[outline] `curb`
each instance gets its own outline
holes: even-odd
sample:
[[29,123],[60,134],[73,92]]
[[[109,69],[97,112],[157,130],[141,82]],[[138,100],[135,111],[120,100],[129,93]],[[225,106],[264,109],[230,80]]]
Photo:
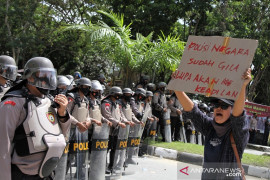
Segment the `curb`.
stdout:
[[270,147],[269,146],[265,146],[253,144],[248,143],[247,146],[248,148],[257,150],[265,152],[270,152]]
[[[152,156],[162,157],[168,159],[184,162],[197,165],[202,166],[203,162],[203,156],[201,155],[194,154],[183,152],[177,152],[179,151],[164,148],[152,146],[144,144],[141,144],[141,149],[143,153],[148,154]],[[254,176],[260,178],[270,179],[270,169],[265,167],[261,167],[243,164],[243,166],[246,175]]]

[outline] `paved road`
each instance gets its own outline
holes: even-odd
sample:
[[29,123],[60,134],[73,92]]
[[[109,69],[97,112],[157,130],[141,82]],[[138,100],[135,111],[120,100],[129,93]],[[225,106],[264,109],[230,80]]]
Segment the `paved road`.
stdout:
[[[192,164],[184,163],[172,160],[165,159],[151,156],[145,156],[144,158],[140,158],[138,159],[139,163],[137,166],[129,166],[124,173],[123,178],[122,176],[121,180],[169,180],[188,179],[186,180],[197,179],[195,180],[201,179],[201,176],[199,172],[201,170],[201,166],[194,165]],[[263,180],[260,178],[250,176],[246,176],[246,180]],[[180,169],[183,169],[181,173],[180,170]]]
[[[121,180],[181,180],[196,180],[201,179],[201,175],[200,170],[201,172],[202,168],[203,167],[195,165],[162,158],[151,156],[145,156],[142,158],[138,158],[138,165],[129,165],[129,166],[123,173]],[[263,179],[255,177],[250,176],[246,176],[246,180],[263,180]],[[111,180],[113,179],[108,176],[107,175],[106,180]],[[73,172],[75,172],[75,170],[73,167]],[[69,180],[68,176],[66,179]],[[182,169],[182,172],[179,171]]]

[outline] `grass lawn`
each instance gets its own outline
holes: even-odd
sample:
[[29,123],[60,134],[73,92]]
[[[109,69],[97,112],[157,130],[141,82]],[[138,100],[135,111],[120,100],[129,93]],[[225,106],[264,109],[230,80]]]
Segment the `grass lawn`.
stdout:
[[[162,147],[164,148],[176,150],[180,152],[186,152],[196,154],[203,155],[204,151],[204,146],[199,145],[195,144],[186,143],[180,142],[172,142],[170,143],[162,142],[148,141],[148,144],[153,146]],[[243,165],[244,164],[251,165],[255,166],[266,167],[270,168],[270,156],[264,155],[256,155],[252,154],[244,153],[242,160]],[[147,140],[143,142],[147,144]]]

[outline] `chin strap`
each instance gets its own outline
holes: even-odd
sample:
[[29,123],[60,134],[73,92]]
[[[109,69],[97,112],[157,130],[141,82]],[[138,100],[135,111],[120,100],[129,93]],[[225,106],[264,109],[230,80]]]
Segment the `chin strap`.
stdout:
[[246,180],[245,175],[244,169],[243,169],[239,155],[237,149],[234,138],[232,132],[230,134],[231,147],[232,146],[236,159],[238,168],[241,170],[242,178],[244,180]]

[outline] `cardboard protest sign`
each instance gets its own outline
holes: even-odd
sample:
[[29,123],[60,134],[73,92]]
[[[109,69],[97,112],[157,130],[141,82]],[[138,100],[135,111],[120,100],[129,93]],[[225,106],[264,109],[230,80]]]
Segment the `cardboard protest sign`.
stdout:
[[189,36],[180,64],[168,86],[168,89],[182,91],[197,94],[202,94],[207,96],[220,97],[234,100],[238,97],[243,81],[241,77],[248,67],[249,68],[253,59],[255,51],[258,45],[258,40],[242,39],[214,36]]

